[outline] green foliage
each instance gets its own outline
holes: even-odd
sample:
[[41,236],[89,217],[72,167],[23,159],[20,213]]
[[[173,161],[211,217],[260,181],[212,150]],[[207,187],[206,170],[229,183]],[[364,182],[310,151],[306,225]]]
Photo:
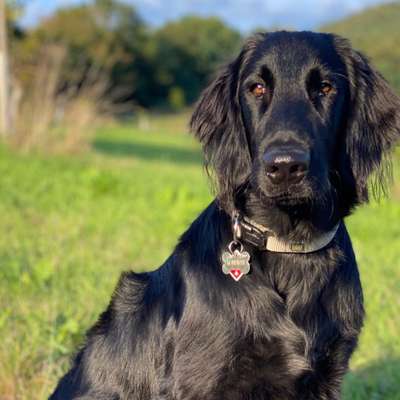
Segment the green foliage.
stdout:
[[[186,122],[173,115],[164,117],[152,117],[146,132],[131,125],[117,126],[99,131],[90,152],[75,157],[57,156],[20,155],[0,145],[0,213],[2,217],[0,233],[0,391],[2,399],[37,400],[46,398],[67,366],[72,353],[83,340],[84,333],[106,306],[121,271],[131,269],[138,271],[156,269],[171,252],[180,235],[211,199],[204,174],[199,147],[183,130]],[[360,209],[346,221],[351,233],[360,267],[367,311],[367,318],[358,349],[352,361],[352,372],[348,375],[344,386],[345,400],[398,400],[400,389],[400,317],[398,312],[400,285],[400,190],[399,162],[396,162],[396,188],[392,198]]]
[[171,86],[181,88],[188,102],[192,103],[196,98],[210,76],[222,62],[227,61],[239,50],[241,43],[241,38],[238,32],[228,27],[217,18],[204,18],[192,16],[187,16],[178,21],[167,24],[155,33],[154,39],[156,46],[156,59],[155,59],[157,83],[167,93]]
[[[74,86],[78,87],[87,79],[97,79],[100,74],[107,82],[110,89],[121,89],[125,84],[130,89],[125,93],[118,93],[116,100],[120,100],[134,91],[137,82],[139,65],[143,62],[143,45],[146,41],[147,34],[145,26],[133,8],[116,0],[96,0],[91,3],[61,9],[43,21],[31,31],[26,32],[23,38],[15,41],[13,55],[18,77],[28,83],[34,79],[33,72],[26,73],[29,67],[37,65],[44,47],[57,46],[64,48],[67,54],[61,77],[60,91]],[[111,91],[106,91],[105,95],[109,96]]]
[[336,33],[349,38],[354,46],[369,56],[378,69],[396,88],[400,93],[400,36],[399,32],[400,10],[400,2],[387,4],[372,8],[333,24],[323,27],[323,31]]
[[[88,3],[58,10],[55,14],[44,20],[34,29],[23,33],[15,31],[12,49],[14,73],[25,86],[34,80],[34,67],[42,58],[43,45],[55,44],[66,48],[67,53],[60,90],[83,83],[90,74],[101,73],[107,82],[106,98],[112,97],[115,102],[130,102],[146,108],[167,107],[176,110],[194,102],[210,77],[219,65],[227,61],[239,50],[242,40],[241,35],[218,19],[188,16],[167,24],[156,30],[151,30],[141,19],[133,7],[120,0],[93,0]],[[399,60],[400,56],[400,37],[398,33],[398,22],[400,18],[400,2],[372,8],[337,23],[325,26],[322,30],[338,33],[351,39],[354,45],[370,56],[377,67],[400,92]]]
[[31,31],[26,31],[23,36],[13,40],[12,52],[15,76],[27,87],[35,80],[35,68],[43,57],[43,47],[51,45],[65,48],[66,54],[59,90],[65,90],[78,86],[100,74],[107,82],[106,98],[112,94],[115,102],[133,101],[143,107],[168,106],[173,109],[179,109],[194,101],[210,75],[220,63],[227,60],[239,48],[241,40],[240,34],[216,18],[186,17],[178,21],[170,23],[155,31],[151,31],[140,18],[133,7],[118,0],[94,0],[90,3],[61,9],[43,21]]
[[23,8],[23,1],[17,0],[5,0],[5,6],[7,33],[9,40],[13,40],[17,38],[20,38],[22,34],[22,30],[18,27],[17,20],[21,16]]
[[184,91],[183,89],[179,87],[174,86],[169,89],[168,99],[168,103],[173,110],[177,110],[182,109],[185,105],[186,104]]

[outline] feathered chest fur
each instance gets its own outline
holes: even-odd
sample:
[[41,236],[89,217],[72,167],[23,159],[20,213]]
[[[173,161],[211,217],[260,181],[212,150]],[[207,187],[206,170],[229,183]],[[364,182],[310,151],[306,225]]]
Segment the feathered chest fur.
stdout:
[[[252,272],[237,283],[225,276],[225,283],[215,282],[219,290],[214,292],[214,282],[209,282],[206,288],[204,280],[188,287],[188,307],[183,313],[180,327],[183,334],[191,330],[191,337],[184,340],[186,351],[200,356],[193,356],[182,372],[186,377],[184,381],[191,382],[189,393],[194,393],[194,400],[199,394],[192,380],[207,358],[207,367],[201,374],[208,376],[209,390],[199,389],[202,396],[208,399],[299,399],[301,387],[317,377],[332,348],[345,331],[344,325],[329,305],[335,295],[336,277],[345,259],[336,245],[318,254],[304,255],[262,253],[252,253]],[[180,364],[180,343],[175,351],[175,363]],[[357,324],[353,321],[350,325],[355,328]],[[193,302],[191,298],[199,300]]]

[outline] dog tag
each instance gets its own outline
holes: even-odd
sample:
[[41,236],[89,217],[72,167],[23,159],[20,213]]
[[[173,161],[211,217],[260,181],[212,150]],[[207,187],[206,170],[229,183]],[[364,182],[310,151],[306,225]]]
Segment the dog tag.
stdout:
[[[249,273],[250,269],[250,264],[249,262],[250,258],[250,254],[243,250],[243,246],[240,242],[234,241],[228,245],[228,250],[222,254],[222,263],[223,261],[222,269],[224,274],[229,274],[235,281],[239,281],[243,275]],[[239,245],[239,248],[233,250],[233,245]]]

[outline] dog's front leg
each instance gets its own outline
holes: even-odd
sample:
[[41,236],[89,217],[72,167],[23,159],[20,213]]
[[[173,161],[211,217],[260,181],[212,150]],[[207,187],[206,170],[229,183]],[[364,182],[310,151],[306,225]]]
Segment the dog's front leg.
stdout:
[[357,341],[355,337],[351,338],[338,337],[329,347],[325,355],[318,360],[313,373],[304,378],[300,383],[299,388],[299,392],[302,400],[341,400],[341,387],[344,376],[348,369],[348,365],[350,357],[356,345]]

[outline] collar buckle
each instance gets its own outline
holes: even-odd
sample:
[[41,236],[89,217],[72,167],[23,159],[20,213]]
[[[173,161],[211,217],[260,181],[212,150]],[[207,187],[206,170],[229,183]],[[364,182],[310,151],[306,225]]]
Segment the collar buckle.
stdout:
[[304,252],[305,250],[305,244],[300,242],[296,243],[291,243],[289,244],[290,248],[291,251],[296,252]]
[[241,240],[256,247],[257,248],[262,251],[268,250],[272,252],[289,253],[309,253],[317,251],[325,247],[333,240],[340,225],[340,221],[329,231],[323,233],[316,237],[308,243],[304,242],[292,242],[284,241],[278,238],[267,228],[253,221],[237,212],[233,216],[233,233],[235,241]]
[[265,250],[269,236],[267,231],[262,231],[259,227],[252,224],[244,218],[239,217],[238,221],[241,228],[241,236],[244,241],[260,249],[261,250]]

